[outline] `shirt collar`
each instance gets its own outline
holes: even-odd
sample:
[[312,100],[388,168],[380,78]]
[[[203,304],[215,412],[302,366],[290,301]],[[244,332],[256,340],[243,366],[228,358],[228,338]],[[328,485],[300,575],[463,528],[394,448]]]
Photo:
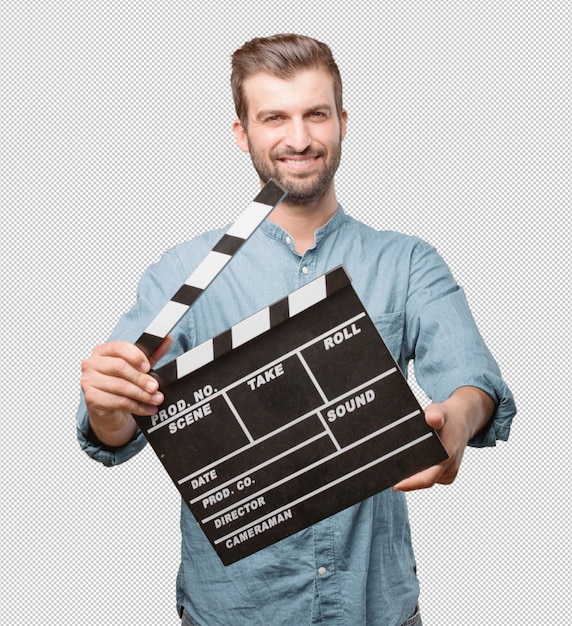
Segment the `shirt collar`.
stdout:
[[[347,216],[339,203],[337,210],[326,224],[315,231],[314,239],[316,247],[328,236],[340,228],[346,222]],[[291,235],[284,229],[270,220],[266,219],[262,224],[260,228],[265,235],[282,242]]]

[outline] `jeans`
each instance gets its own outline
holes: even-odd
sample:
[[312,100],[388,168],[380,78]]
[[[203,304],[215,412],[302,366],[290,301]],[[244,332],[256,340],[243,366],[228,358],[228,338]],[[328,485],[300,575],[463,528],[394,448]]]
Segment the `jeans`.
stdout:
[[[417,607],[414,614],[404,622],[402,626],[422,626],[421,616],[418,608]],[[190,617],[188,613],[185,610],[183,613],[181,626],[195,626]]]

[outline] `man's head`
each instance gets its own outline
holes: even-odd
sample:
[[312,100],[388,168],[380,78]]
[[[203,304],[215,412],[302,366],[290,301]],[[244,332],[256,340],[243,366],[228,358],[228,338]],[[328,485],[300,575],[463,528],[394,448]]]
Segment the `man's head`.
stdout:
[[306,36],[294,34],[278,34],[273,36],[261,38],[255,38],[247,42],[232,55],[231,88],[237,116],[246,129],[248,124],[247,113],[248,103],[243,88],[243,83],[248,77],[258,73],[263,73],[283,79],[290,79],[303,70],[316,69],[325,70],[331,77],[333,82],[336,111],[339,118],[343,110],[342,95],[342,83],[340,73],[331,51],[327,45],[312,38]]
[[234,122],[233,129],[239,147],[249,154],[262,182],[274,177],[285,186],[289,193],[287,203],[302,205],[316,204],[327,198],[334,200],[333,179],[341,158],[341,141],[345,135],[347,115],[342,106],[342,89],[339,71],[327,46],[311,38],[295,35],[278,35],[268,38],[258,38],[248,42],[233,55],[232,87],[238,119]]

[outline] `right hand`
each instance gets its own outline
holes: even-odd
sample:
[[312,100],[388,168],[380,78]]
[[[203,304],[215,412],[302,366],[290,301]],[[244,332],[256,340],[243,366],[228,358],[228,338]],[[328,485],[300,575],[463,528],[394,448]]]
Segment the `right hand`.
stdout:
[[89,357],[82,362],[82,375],[80,383],[85,399],[91,427],[95,435],[101,442],[114,447],[126,444],[134,435],[136,427],[132,414],[139,415],[153,415],[164,399],[163,394],[158,391],[158,381],[148,373],[157,361],[165,355],[171,345],[172,339],[169,335],[148,359],[137,346],[126,341],[116,340],[97,346]]

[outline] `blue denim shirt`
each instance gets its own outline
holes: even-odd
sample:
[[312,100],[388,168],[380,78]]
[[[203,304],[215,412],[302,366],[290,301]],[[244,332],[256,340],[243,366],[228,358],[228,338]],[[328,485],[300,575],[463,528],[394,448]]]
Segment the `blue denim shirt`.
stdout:
[[[265,221],[172,332],[175,341],[164,362],[219,333],[331,269],[343,263],[354,288],[404,373],[410,360],[415,359],[415,375],[421,387],[434,402],[443,401],[459,386],[470,385],[484,389],[497,403],[497,411],[489,426],[470,442],[475,446],[493,445],[497,439],[506,440],[515,410],[514,400],[475,325],[463,292],[434,248],[417,238],[386,231],[377,231],[348,216],[341,207],[328,223],[315,232],[315,245],[302,256],[295,252],[291,236],[273,222]],[[177,605],[186,609],[196,624],[206,626],[236,624],[308,624],[318,616],[327,624],[399,626],[413,613],[419,595],[405,497],[388,489],[321,522],[225,568],[185,504],[181,505],[182,557],[177,582]],[[135,340],[223,234],[221,230],[210,232],[168,251],[159,262],[149,268],[140,282],[136,304],[120,321],[110,339]],[[82,398],[77,417],[79,443],[89,455],[107,465],[119,464],[137,453],[146,443],[141,432],[126,446],[110,450],[90,440],[85,405]]]

